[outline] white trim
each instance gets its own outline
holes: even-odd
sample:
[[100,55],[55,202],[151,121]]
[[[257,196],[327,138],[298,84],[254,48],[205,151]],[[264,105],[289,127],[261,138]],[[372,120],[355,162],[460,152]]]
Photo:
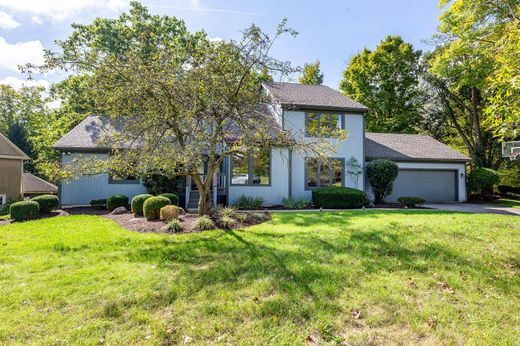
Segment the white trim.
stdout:
[[0,205],[3,205],[7,203],[7,194],[0,194],[0,198],[3,198],[0,201],[1,202]]
[[2,139],[10,146],[21,155],[19,156],[14,156],[4,155],[0,155],[0,158],[9,158],[25,160],[30,160],[30,158],[20,149],[5,136],[1,133],[0,134],[0,139]]

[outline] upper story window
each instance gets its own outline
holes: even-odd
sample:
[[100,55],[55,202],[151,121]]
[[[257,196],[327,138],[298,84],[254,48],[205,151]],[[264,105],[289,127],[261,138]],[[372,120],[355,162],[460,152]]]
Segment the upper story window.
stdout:
[[270,150],[265,149],[248,155],[239,154],[231,156],[231,185],[270,185],[270,171],[271,161]]
[[330,158],[324,162],[320,162],[315,158],[305,158],[305,174],[306,180],[305,185],[305,189],[311,189],[319,187],[334,186],[344,186],[344,159],[340,158]]
[[305,130],[306,136],[313,137],[332,137],[334,131],[344,128],[344,115],[335,113],[311,112],[305,112],[305,120],[306,128]]

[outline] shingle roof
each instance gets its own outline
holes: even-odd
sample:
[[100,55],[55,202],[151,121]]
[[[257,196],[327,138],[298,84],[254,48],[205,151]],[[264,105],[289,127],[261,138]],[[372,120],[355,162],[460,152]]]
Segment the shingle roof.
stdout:
[[326,109],[359,112],[367,112],[368,108],[344,95],[338,91],[323,85],[309,85],[293,83],[280,83],[275,82],[271,83],[264,83],[264,86],[282,106],[288,106],[300,108]]
[[50,183],[38,177],[37,177],[30,173],[23,173],[22,180],[22,188],[24,194],[39,193],[57,193],[58,191],[57,186]]
[[398,161],[471,161],[468,157],[429,136],[423,135],[398,134],[384,133],[373,133],[367,132],[365,135],[365,155],[367,159],[388,159]]

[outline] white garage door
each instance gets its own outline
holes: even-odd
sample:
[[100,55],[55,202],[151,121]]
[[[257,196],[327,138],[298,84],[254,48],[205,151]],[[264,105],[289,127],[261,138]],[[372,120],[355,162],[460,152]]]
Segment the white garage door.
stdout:
[[396,201],[398,197],[405,196],[415,196],[423,198],[429,202],[455,201],[458,199],[457,192],[457,171],[453,170],[422,170],[400,169],[399,174],[394,184],[393,193],[386,199],[389,201]]

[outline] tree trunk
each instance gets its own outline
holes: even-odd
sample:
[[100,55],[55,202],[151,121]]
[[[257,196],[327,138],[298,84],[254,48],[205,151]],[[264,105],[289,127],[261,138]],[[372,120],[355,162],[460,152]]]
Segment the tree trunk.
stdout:
[[210,215],[212,210],[211,189],[207,189],[204,184],[202,189],[199,188],[199,192],[200,196],[198,206],[198,212],[199,216],[208,215]]

